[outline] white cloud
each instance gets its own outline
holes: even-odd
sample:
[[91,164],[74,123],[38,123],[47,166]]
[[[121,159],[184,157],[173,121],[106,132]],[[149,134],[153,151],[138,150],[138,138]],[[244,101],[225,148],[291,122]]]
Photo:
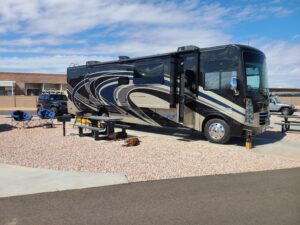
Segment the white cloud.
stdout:
[[26,48],[16,48],[0,47],[0,53],[10,53],[14,54],[19,53],[27,53],[32,54],[39,53],[43,53],[47,50],[45,48],[41,47],[36,47],[30,48],[32,47]]
[[0,46],[13,46],[29,47],[43,45],[56,46],[61,45],[67,43],[80,44],[84,44],[87,42],[84,40],[77,40],[64,38],[50,37],[45,36],[41,38],[22,37],[18,39],[4,40],[0,40]]
[[7,0],[0,0],[0,15],[1,21],[0,26],[2,31],[15,31],[24,32],[32,34],[46,33],[54,35],[64,35],[76,33],[100,26],[108,26],[121,23],[134,24],[179,24],[188,23],[190,16],[196,11],[186,11],[185,7],[181,8],[176,4],[170,3],[143,3],[135,1],[126,2],[115,0],[109,1],[91,0],[87,1],[77,0],[69,0],[61,1],[53,0],[49,1],[43,0],[40,1],[36,0],[27,1],[17,0],[5,1]]
[[[165,1],[153,1],[131,0],[127,1],[115,0],[108,1],[100,0],[91,0],[87,1],[77,0],[0,0],[0,70],[5,71],[52,72],[64,73],[70,63],[84,64],[86,60],[110,60],[119,55],[139,56],[174,51],[180,46],[193,44],[202,47],[231,43],[235,41],[235,37],[227,33],[226,28],[245,20],[258,20],[272,16],[284,16],[293,11],[282,6],[276,1],[267,3],[256,1],[243,6],[225,7],[217,3],[210,3],[193,0],[189,0],[181,2]],[[271,86],[300,86],[300,62],[297,56],[300,50],[299,44],[293,44],[281,41],[277,41],[260,38],[255,42],[251,40],[251,44],[263,50],[267,54],[270,79]],[[1,39],[1,34],[14,34],[14,38]],[[299,34],[295,34],[292,40],[297,41]],[[14,55],[19,57],[10,57],[4,54]],[[92,33],[87,31],[94,29]],[[78,35],[77,39],[72,35]],[[22,52],[23,58],[19,56]],[[285,74],[289,75],[288,80]]]
[[250,3],[244,7],[235,7],[233,18],[238,21],[238,22],[248,20],[246,21],[260,20],[268,17],[277,16],[285,16],[292,13],[294,11],[291,9],[289,9],[285,7],[278,5],[278,2],[274,1],[270,2],[264,1],[258,1],[260,2],[256,2]]
[[300,88],[300,59],[299,55],[300,49],[300,44],[295,44],[282,41],[271,41],[267,44],[261,44],[261,49],[265,52],[267,59],[268,66],[269,82],[271,87],[289,87]]
[[0,71],[6,71],[19,72],[17,71],[26,72],[34,72],[57,73],[66,73],[66,68],[72,64],[80,65],[85,64],[86,61],[93,60],[97,60],[104,61],[113,60],[109,57],[96,56],[74,55],[56,55],[54,56],[32,57],[20,58],[22,57],[0,57]]
[[87,47],[72,49],[50,49],[47,53],[56,54],[91,54],[110,55],[114,56],[121,55],[138,56],[176,51],[178,47],[186,45],[195,45],[201,47],[226,44],[230,43],[232,40],[230,35],[227,35],[220,31],[212,29],[192,28],[188,29],[182,28],[173,28],[157,27],[150,29],[134,29],[122,34],[125,37],[120,41],[112,43],[102,43]]

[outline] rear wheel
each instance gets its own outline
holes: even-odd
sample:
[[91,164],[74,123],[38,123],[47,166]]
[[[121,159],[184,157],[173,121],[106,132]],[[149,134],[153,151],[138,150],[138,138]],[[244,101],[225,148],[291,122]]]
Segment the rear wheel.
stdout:
[[291,114],[291,110],[290,109],[285,107],[286,108],[282,108],[281,110],[281,114],[284,115],[290,115]]
[[227,122],[221,119],[216,118],[210,120],[205,124],[204,131],[205,136],[210,142],[214,143],[223,144],[229,141],[230,137],[230,128]]

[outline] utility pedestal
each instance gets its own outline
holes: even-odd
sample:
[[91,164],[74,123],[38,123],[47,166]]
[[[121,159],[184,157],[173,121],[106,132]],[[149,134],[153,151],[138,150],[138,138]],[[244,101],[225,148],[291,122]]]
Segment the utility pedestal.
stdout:
[[57,119],[58,121],[63,123],[63,136],[67,135],[66,134],[66,130],[65,126],[66,122],[70,122],[71,120],[71,115],[66,114],[62,116],[58,116]]
[[246,139],[245,146],[247,150],[250,150],[252,147],[252,131],[250,130],[246,130]]

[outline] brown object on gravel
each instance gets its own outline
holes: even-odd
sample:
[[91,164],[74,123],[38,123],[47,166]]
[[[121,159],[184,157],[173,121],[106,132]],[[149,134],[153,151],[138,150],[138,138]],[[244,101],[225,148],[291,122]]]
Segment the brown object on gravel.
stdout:
[[109,134],[108,137],[109,139],[114,140],[123,139],[127,138],[127,133],[122,131],[120,132],[114,132]]
[[125,147],[136,146],[140,144],[140,140],[137,138],[130,138],[125,141],[125,144],[121,145]]

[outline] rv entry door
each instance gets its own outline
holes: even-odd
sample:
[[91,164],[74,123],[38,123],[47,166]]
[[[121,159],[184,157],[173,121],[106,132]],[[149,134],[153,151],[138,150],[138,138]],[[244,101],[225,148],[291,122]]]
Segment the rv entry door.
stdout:
[[178,108],[179,112],[179,116],[178,118],[180,123],[187,127],[194,128],[195,120],[194,114],[195,106],[195,101],[197,90],[197,82],[198,84],[197,74],[198,62],[196,53],[191,53],[187,54],[182,54],[179,63],[179,86],[178,84],[179,90],[179,106]]

